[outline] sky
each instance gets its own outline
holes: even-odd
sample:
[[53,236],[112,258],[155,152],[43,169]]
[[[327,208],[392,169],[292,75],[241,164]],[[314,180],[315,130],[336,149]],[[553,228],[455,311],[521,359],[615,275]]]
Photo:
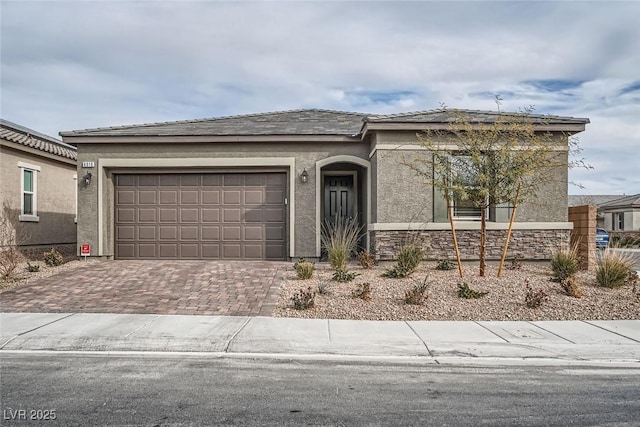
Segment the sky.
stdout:
[[516,1],[412,1],[321,1],[128,1],[62,1],[0,0],[0,55],[0,117],[57,138],[60,131],[129,124],[181,120],[305,108],[317,108],[368,113],[395,113],[435,109],[439,107],[496,110],[495,96],[500,96],[503,112],[534,106],[536,113],[590,118],[586,131],[578,135],[582,151],[574,160],[584,158],[593,169],[571,168],[569,194],[635,194],[640,192],[640,2]]

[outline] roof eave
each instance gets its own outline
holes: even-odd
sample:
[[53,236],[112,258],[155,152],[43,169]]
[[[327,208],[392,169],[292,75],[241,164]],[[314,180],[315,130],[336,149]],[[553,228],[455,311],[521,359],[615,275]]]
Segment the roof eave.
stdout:
[[360,142],[359,135],[245,135],[131,135],[81,135],[66,133],[63,137],[66,143],[75,146],[79,144],[100,144],[104,143],[108,144],[121,143],[127,144],[134,143],[241,143],[256,142],[260,143],[271,142],[289,143],[290,142]]

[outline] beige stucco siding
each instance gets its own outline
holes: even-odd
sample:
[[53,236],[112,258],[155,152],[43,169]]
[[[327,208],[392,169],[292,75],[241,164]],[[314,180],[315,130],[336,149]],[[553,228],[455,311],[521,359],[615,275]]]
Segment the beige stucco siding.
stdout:
[[[152,143],[130,144],[81,144],[78,148],[78,164],[87,161],[95,162],[94,174],[98,173],[100,163],[107,159],[133,159],[133,164],[153,164],[142,159],[221,159],[223,166],[210,167],[196,166],[190,167],[183,165],[173,170],[184,172],[213,172],[231,168],[240,171],[255,170],[255,166],[237,166],[233,159],[262,158],[293,159],[293,171],[284,165],[264,167],[271,170],[283,170],[293,174],[293,188],[289,188],[289,197],[294,198],[295,208],[294,221],[295,225],[294,236],[288,236],[295,246],[295,257],[316,257],[316,186],[320,178],[316,175],[316,162],[333,156],[348,155],[367,160],[369,148],[368,144],[359,142],[349,143],[333,143],[301,142],[294,145],[285,143],[244,143],[204,143],[156,144]],[[98,255],[97,247],[99,230],[102,229],[102,256],[113,256],[113,185],[111,171],[118,169],[105,168],[103,175],[98,178],[102,181],[102,224],[98,227],[98,184],[95,178],[87,188],[82,188],[79,193],[78,242],[92,244],[92,255]],[[304,168],[308,171],[309,178],[307,183],[302,183],[299,177]],[[84,176],[85,170],[79,166],[78,176]],[[143,171],[146,169],[135,167],[131,171]],[[223,162],[229,158],[228,166]],[[154,170],[169,170],[155,168]]]
[[76,226],[75,222],[76,200],[76,181],[74,177],[76,173],[76,165],[65,162],[60,162],[21,150],[17,150],[3,145],[0,149],[0,200],[8,202],[13,212],[19,215],[21,207],[21,178],[22,170],[19,166],[19,162],[37,167],[41,170],[36,172],[36,204],[38,221],[19,221],[20,226],[26,238],[22,245],[52,245],[72,243],[76,242]]

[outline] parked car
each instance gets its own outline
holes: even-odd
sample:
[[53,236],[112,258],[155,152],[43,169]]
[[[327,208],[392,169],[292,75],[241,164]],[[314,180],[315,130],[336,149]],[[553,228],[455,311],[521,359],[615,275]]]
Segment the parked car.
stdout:
[[609,234],[605,229],[601,228],[597,228],[596,231],[596,248],[599,249],[603,249],[608,247],[609,243]]

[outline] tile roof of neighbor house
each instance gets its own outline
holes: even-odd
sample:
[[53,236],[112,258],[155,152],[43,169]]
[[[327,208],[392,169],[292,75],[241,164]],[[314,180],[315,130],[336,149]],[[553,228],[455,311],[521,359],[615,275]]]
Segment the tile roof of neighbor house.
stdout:
[[[328,135],[359,136],[365,123],[447,123],[453,120],[453,112],[469,115],[470,121],[488,123],[499,117],[515,113],[501,113],[486,111],[462,110],[435,110],[389,115],[379,115],[318,109],[294,110],[179,121],[95,128],[60,132],[62,137],[85,136],[254,136],[279,135]],[[535,123],[543,122],[553,124],[588,124],[590,119],[545,115],[529,115]]]
[[599,206],[605,203],[624,197],[620,195],[568,195],[568,206],[573,207],[571,206],[592,205]]
[[14,143],[39,150],[48,153],[68,159],[77,160],[77,153],[76,148],[52,137],[40,133],[33,130],[0,118],[0,138]]
[[640,193],[638,194],[620,197],[612,201],[607,202],[600,205],[599,207],[604,209],[615,208],[636,207],[640,207]]

